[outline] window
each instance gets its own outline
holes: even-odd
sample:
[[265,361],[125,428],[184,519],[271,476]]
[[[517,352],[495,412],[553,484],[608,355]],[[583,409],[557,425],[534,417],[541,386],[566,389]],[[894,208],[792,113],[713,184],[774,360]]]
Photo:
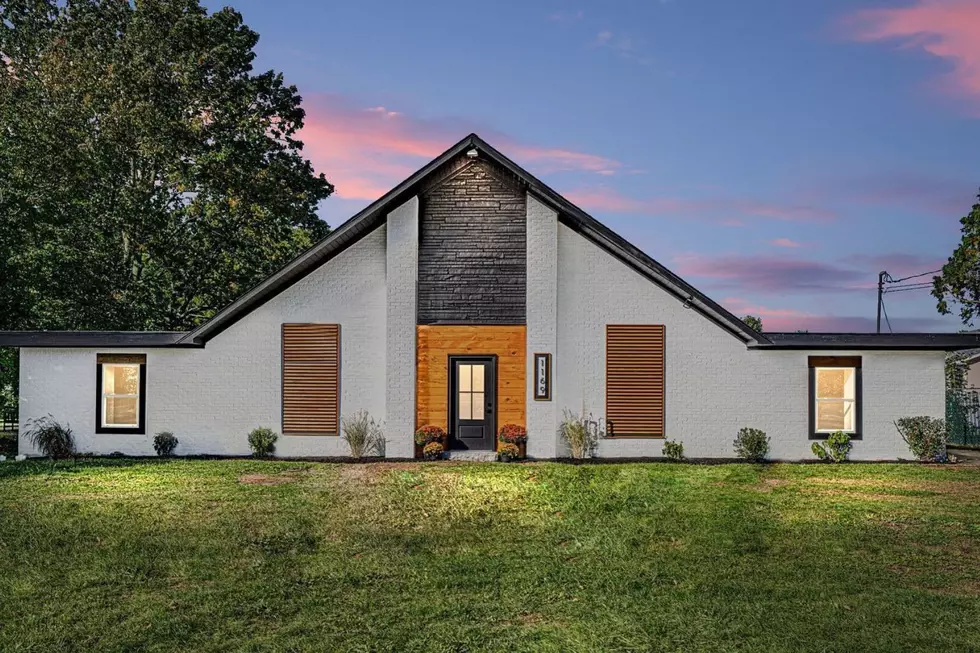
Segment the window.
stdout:
[[606,325],[606,414],[607,434],[616,437],[664,437],[665,339],[665,327],[661,325]]
[[336,324],[282,324],[282,434],[287,435],[339,435],[340,393],[340,326]]
[[97,359],[97,388],[96,433],[107,433],[145,434],[145,395],[146,359],[145,355],[112,354],[98,354]]
[[462,362],[458,367],[458,418],[464,420],[483,420],[485,409],[485,364],[481,363],[471,364]]
[[810,401],[810,439],[822,439],[833,432],[840,431],[847,433],[854,439],[860,439],[861,415],[861,357],[809,357],[810,377],[809,387]]

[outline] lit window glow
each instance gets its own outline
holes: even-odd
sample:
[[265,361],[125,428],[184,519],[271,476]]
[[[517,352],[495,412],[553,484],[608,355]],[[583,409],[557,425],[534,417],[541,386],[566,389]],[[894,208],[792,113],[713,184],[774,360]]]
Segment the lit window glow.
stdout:
[[112,427],[139,428],[139,418],[140,364],[109,364],[102,365],[102,377],[103,381],[102,396],[102,427]]
[[839,431],[855,433],[856,397],[856,368],[833,367],[831,368],[815,368],[816,380],[816,397],[814,398],[816,410],[816,431],[824,434]]

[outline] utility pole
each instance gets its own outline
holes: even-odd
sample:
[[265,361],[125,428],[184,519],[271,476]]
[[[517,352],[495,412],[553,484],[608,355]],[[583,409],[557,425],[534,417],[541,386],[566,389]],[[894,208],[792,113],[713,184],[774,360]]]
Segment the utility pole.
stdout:
[[884,284],[885,277],[889,274],[885,271],[881,271],[878,278],[877,295],[877,310],[876,333],[881,334],[881,320]]

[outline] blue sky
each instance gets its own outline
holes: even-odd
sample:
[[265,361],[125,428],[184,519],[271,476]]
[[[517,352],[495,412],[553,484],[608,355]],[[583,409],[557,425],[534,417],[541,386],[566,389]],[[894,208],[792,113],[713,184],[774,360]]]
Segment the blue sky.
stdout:
[[[472,130],[615,230],[735,312],[761,314],[767,330],[873,330],[877,272],[884,269],[896,277],[937,269],[958,243],[958,219],[971,209],[980,177],[980,0],[644,0],[609,2],[334,2],[238,0],[234,5],[261,37],[257,67],[277,69],[302,91],[307,109],[306,154],[338,189],[322,206],[321,216],[335,226]],[[927,291],[891,294],[885,302],[895,330],[956,330],[956,317],[940,318]]]

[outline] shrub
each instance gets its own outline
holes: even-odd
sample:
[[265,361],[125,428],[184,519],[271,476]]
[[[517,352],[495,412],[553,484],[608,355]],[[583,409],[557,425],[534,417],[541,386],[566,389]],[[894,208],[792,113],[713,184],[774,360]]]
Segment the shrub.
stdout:
[[153,442],[153,446],[158,456],[164,457],[168,457],[172,455],[179,442],[177,438],[170,432],[160,432],[154,436]]
[[62,459],[72,457],[75,452],[75,444],[70,426],[62,426],[50,415],[49,415],[38,419],[29,421],[26,435],[36,449],[45,455],[53,459]]
[[498,446],[498,455],[502,461],[507,462],[511,460],[515,460],[520,458],[520,449],[516,444],[504,442]]
[[769,439],[764,431],[752,428],[741,428],[733,443],[736,457],[752,462],[763,462],[767,457],[769,450]]
[[590,419],[566,409],[563,413],[563,419],[559,427],[559,434],[562,439],[570,448],[572,458],[582,459],[592,454],[596,446],[598,439],[597,433],[594,427],[595,422]]
[[527,443],[527,432],[525,428],[519,425],[513,424],[506,424],[499,429],[498,439],[500,443],[519,444]]
[[437,460],[441,458],[444,450],[443,445],[439,442],[428,442],[423,449],[423,455],[425,460]]
[[912,453],[918,460],[933,462],[944,462],[948,461],[947,450],[947,433],[945,421],[940,418],[933,418],[926,416],[918,416],[916,417],[904,417],[895,422],[896,427]]
[[680,461],[684,460],[683,443],[668,440],[663,443],[663,455],[668,459],[674,461]]
[[265,457],[274,453],[275,449],[275,444],[278,439],[278,434],[269,428],[261,427],[255,429],[249,433],[248,438],[249,445],[255,457]]
[[811,447],[814,454],[821,460],[833,463],[839,463],[846,460],[853,446],[849,435],[841,431],[836,431],[828,436],[825,442],[814,442]]
[[421,446],[436,442],[443,443],[446,437],[446,431],[437,425],[427,425],[418,429],[415,435],[415,443]]
[[373,452],[379,455],[384,456],[384,438],[382,429],[367,412],[362,410],[355,413],[353,417],[342,419],[342,437],[348,444],[352,457],[360,458]]

